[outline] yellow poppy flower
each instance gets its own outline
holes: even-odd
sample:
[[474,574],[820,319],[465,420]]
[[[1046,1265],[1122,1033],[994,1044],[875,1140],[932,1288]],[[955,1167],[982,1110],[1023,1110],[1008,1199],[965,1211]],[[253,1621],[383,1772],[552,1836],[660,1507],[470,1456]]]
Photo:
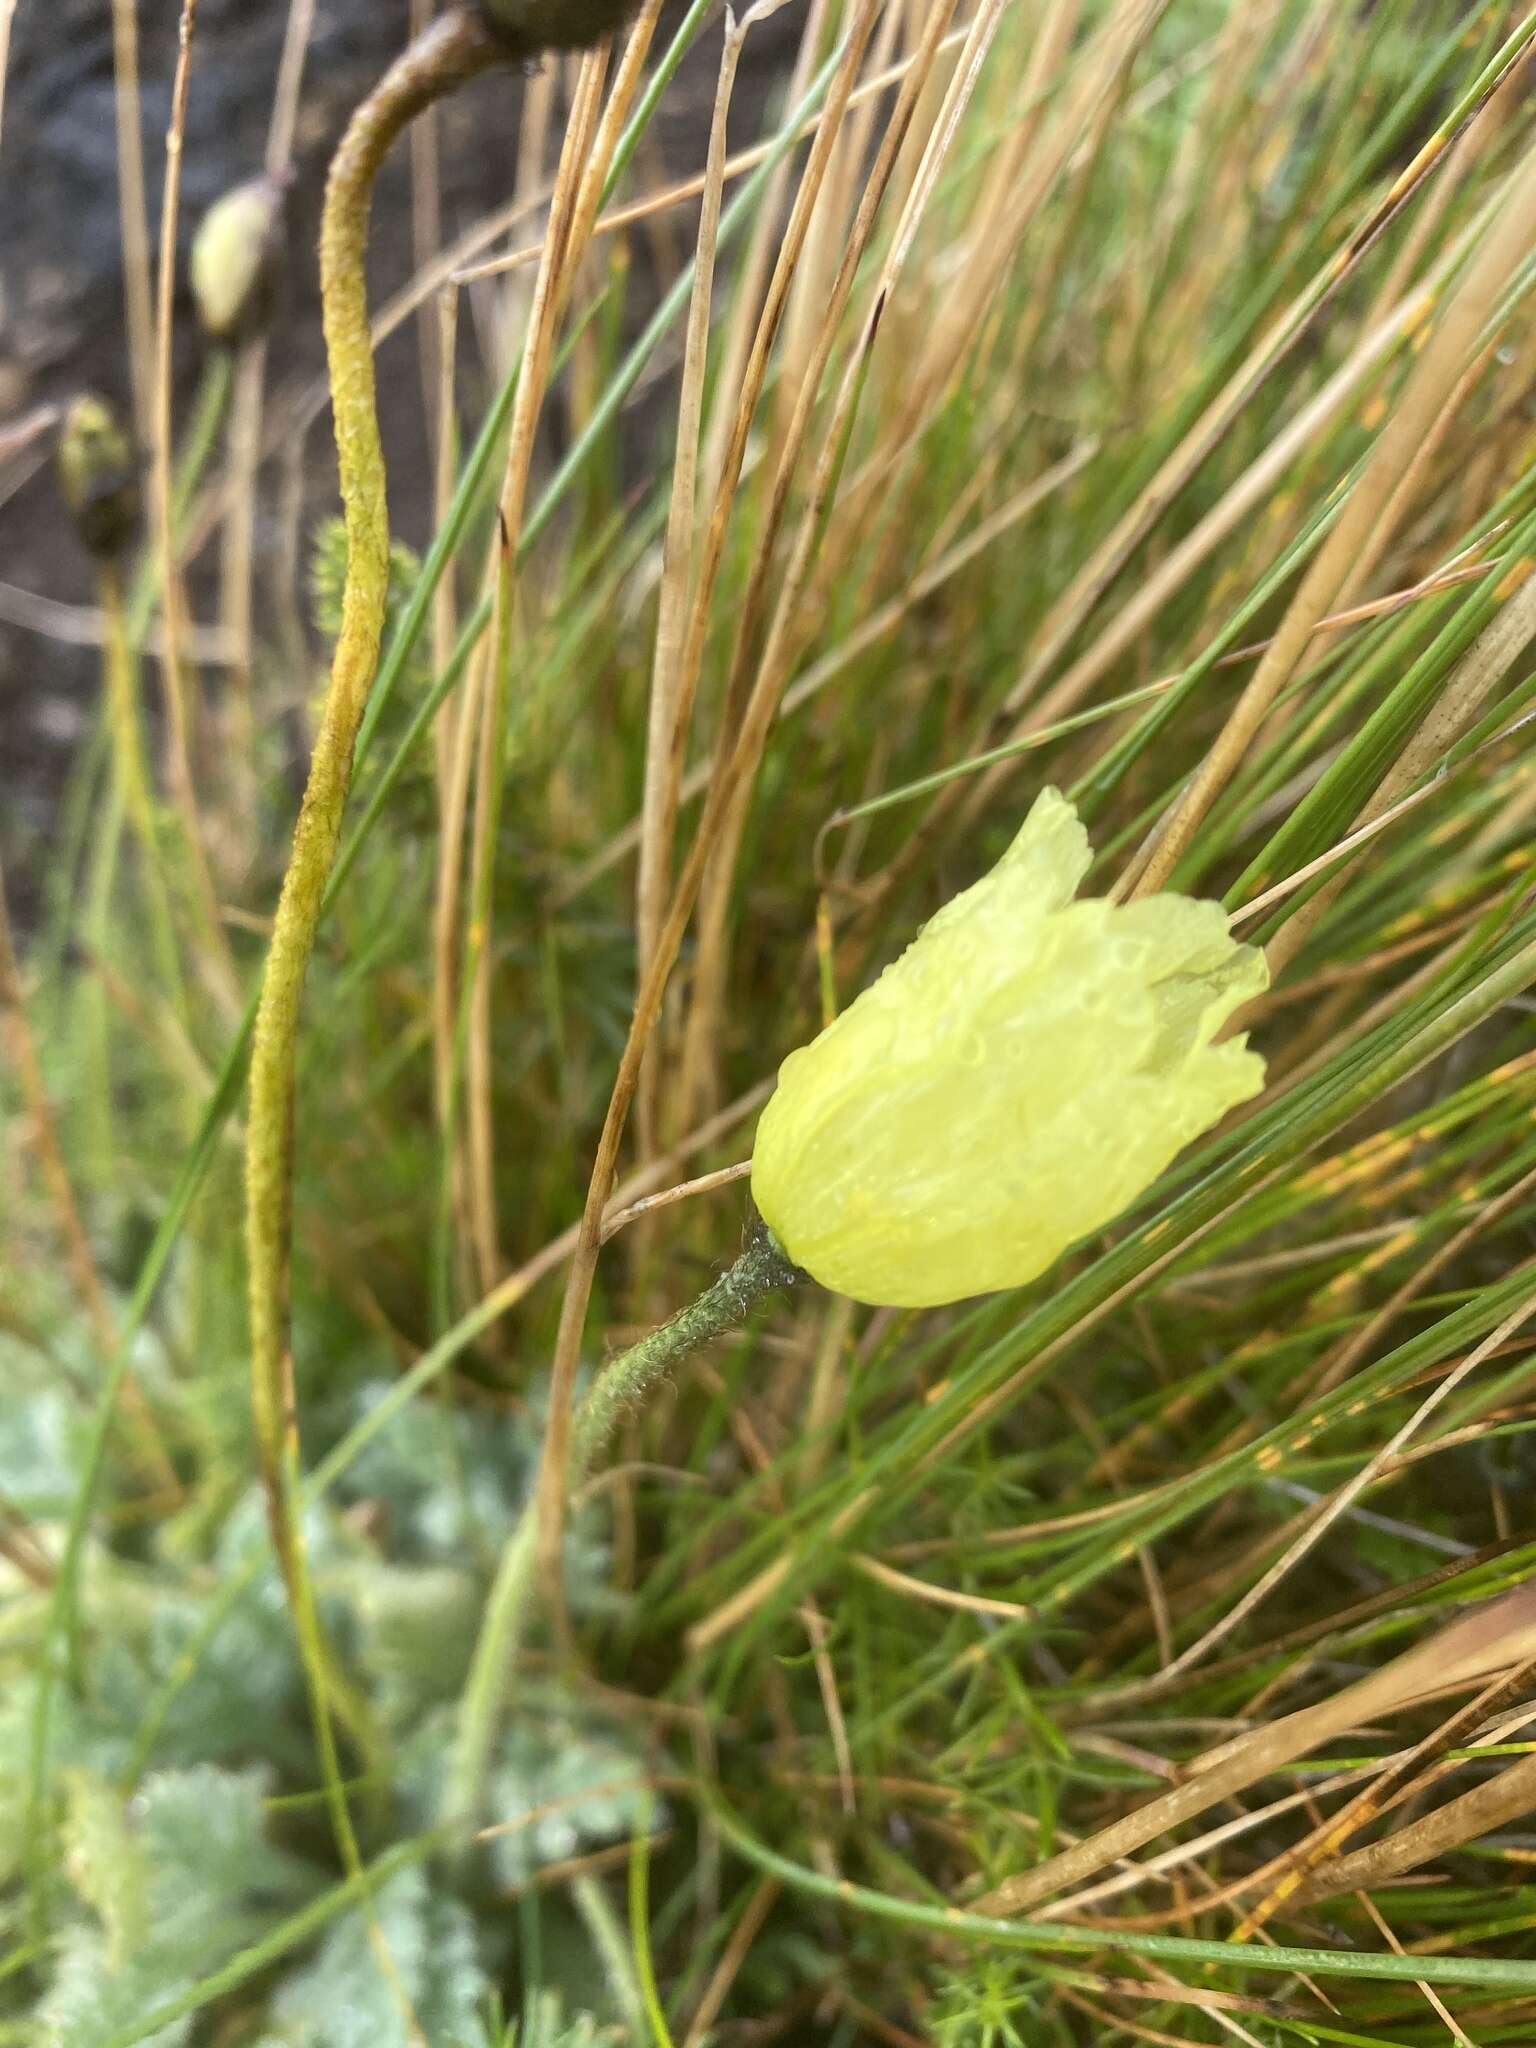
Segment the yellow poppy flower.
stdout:
[[1180,1149],[1261,1088],[1265,1065],[1240,1036],[1212,1043],[1232,1011],[1268,986],[1263,953],[1233,941],[1221,906],[1166,893],[1125,905],[1073,899],[1092,859],[1086,833],[1070,803],[1046,788],[995,870],[941,908],[903,955],[817,1039],[787,1057],[757,1132],[751,1187],[760,1211],[789,1255],[824,1286],[870,1304],[932,1306],[1030,1282],[1073,1243],[1105,1226],[1152,1183]]

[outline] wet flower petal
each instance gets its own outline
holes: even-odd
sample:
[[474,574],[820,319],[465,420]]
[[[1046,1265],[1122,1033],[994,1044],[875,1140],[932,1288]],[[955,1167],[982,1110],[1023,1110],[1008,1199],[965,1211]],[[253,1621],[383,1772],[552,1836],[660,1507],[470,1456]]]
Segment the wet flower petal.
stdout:
[[940,909],[905,953],[816,1040],[788,1056],[758,1129],[751,1186],[760,1211],[790,1255],[825,1286],[870,1304],[930,1306],[1029,1282],[1078,1239],[1105,1226],[1152,1183],[1180,1149],[1263,1086],[1264,1064],[1241,1036],[1212,1043],[1230,1014],[1268,985],[1263,953],[1233,941],[1220,905],[1164,894],[1124,906],[1074,897],[1092,859],[1086,834],[1070,803],[1047,788],[995,870]]

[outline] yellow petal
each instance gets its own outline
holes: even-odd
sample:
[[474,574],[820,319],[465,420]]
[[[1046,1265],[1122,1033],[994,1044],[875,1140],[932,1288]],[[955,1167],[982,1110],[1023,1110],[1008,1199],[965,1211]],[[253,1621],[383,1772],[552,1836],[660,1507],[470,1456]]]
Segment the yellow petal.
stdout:
[[870,1303],[924,1307],[1027,1283],[1078,1239],[1105,1226],[1160,1175],[1177,1151],[1262,1087],[1264,1064],[1241,1037],[1212,1043],[1230,1013],[1268,985],[1263,954],[1232,941],[1221,906],[1165,894],[1129,906],[1073,899],[1091,859],[1085,831],[1063,796],[1045,789],[998,867],[939,911],[904,954],[819,1037],[787,1058],[758,1130],[751,1185],[760,1211],[790,1255],[827,1287]]

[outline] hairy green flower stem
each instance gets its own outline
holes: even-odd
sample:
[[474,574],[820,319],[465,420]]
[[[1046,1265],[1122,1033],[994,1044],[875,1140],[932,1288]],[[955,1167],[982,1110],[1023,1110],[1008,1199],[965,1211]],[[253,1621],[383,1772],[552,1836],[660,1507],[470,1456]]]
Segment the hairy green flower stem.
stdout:
[[348,551],[341,624],[309,776],[274,924],[254,1031],[246,1176],[253,1398],[258,1444],[279,1560],[292,1585],[296,1536],[282,1507],[289,1480],[297,1474],[297,1428],[288,1334],[295,1062],[300,999],[338,843],[357,737],[378,661],[388,586],[389,544],[384,462],[378,427],[366,284],[368,217],[374,180],[391,145],[417,113],[493,66],[597,40],[623,19],[629,0],[497,0],[486,8],[456,7],[417,37],[355,114],[330,166],[320,238],[322,305]]
[[276,1553],[299,1639],[334,1831],[349,1873],[361,1867],[330,1719],[333,1705],[342,1713],[367,1761],[373,1746],[366,1707],[349,1688],[323,1635],[304,1553],[299,1494],[301,1462],[289,1320],[296,1049],[301,995],[340,835],[357,737],[378,661],[387,600],[389,547],[385,468],[378,426],[366,283],[368,220],[373,183],[392,142],[418,113],[462,83],[508,58],[507,45],[474,13],[459,8],[440,18],[405,51],[354,115],[330,167],[320,237],[322,304],[348,551],[341,624],[310,770],[273,928],[254,1026],[246,1156],[246,1223],[253,1407],[258,1459]]
[[403,53],[353,118],[330,167],[320,238],[323,313],[348,547],[341,625],[309,775],[273,929],[254,1031],[246,1167],[248,1273],[255,1423],[278,1560],[293,1591],[298,1537],[284,1506],[299,1465],[288,1323],[295,1065],[299,1005],[349,790],[355,742],[378,660],[387,597],[389,546],[384,463],[378,428],[365,270],[369,207],[375,177],[393,141],[420,111],[474,76],[507,59],[508,47],[475,13],[460,8],[440,18]]
[[338,1787],[332,1815],[350,1864],[356,1856],[334,1756],[326,1694],[346,1707],[349,1697],[324,1643],[307,1571],[298,1506],[300,1450],[289,1320],[296,1049],[301,995],[338,847],[359,730],[378,663],[387,598],[389,546],[385,467],[378,426],[366,280],[368,221],[373,184],[391,145],[417,114],[488,69],[606,33],[625,12],[614,0],[587,0],[575,10],[558,0],[499,0],[493,14],[459,6],[438,19],[409,46],[354,115],[330,167],[320,237],[322,307],[348,552],[341,624],[308,779],[277,911],[254,1025],[246,1161],[246,1223],[253,1407],[259,1460],[275,1548],[303,1647],[328,1785]]
[[[694,1302],[603,1367],[573,1417],[567,1484],[573,1494],[590,1474],[598,1456],[624,1416],[634,1411],[685,1358],[718,1336],[741,1325],[766,1294],[794,1286],[805,1277],[766,1226],[759,1224],[745,1252]],[[535,1487],[503,1552],[477,1640],[460,1715],[460,1734],[450,1766],[444,1819],[451,1821],[471,1818],[496,1734],[507,1673],[521,1644],[538,1581],[539,1490]]]

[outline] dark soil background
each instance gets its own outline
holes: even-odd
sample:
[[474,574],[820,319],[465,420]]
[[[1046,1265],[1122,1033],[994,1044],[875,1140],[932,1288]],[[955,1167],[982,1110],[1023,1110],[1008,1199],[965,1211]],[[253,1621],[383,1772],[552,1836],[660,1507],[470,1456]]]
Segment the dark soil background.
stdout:
[[[129,406],[117,187],[110,0],[21,0],[13,26],[0,163],[0,435],[33,410],[92,387]],[[318,0],[297,129],[288,275],[268,357],[268,415],[323,370],[314,245],[325,166],[349,112],[407,38],[408,0]],[[183,290],[178,299],[177,418],[183,420],[199,375],[201,353],[184,284],[186,247],[203,209],[225,189],[260,170],[288,0],[200,0],[193,51],[181,212]],[[0,620],[0,847],[21,916],[32,901],[74,752],[88,730],[99,688],[95,650]],[[477,82],[445,110],[442,134],[444,234],[450,238],[512,192],[523,78],[510,73]],[[93,602],[93,571],[61,514],[46,467],[0,505],[0,612],[15,613],[18,591],[74,606]],[[429,470],[415,329],[408,324],[379,354],[380,404],[390,461],[392,522],[399,536],[419,545],[429,530]],[[632,183],[697,169],[703,156],[720,40],[712,23],[666,96]],[[180,0],[138,0],[146,171],[151,232],[158,220]],[[377,197],[371,277],[375,305],[410,276],[410,176],[403,146],[385,170]],[[802,23],[802,9],[786,8],[748,40],[733,116],[743,138],[759,132],[766,99],[783,77]],[[334,505],[334,457],[324,420],[308,432],[304,460],[305,523],[310,525]],[[264,473],[257,541],[257,622],[274,567],[273,464]],[[464,400],[475,405],[484,380],[467,304]],[[637,238],[631,316],[647,312],[649,247]],[[637,466],[650,459],[644,430],[630,437]]]

